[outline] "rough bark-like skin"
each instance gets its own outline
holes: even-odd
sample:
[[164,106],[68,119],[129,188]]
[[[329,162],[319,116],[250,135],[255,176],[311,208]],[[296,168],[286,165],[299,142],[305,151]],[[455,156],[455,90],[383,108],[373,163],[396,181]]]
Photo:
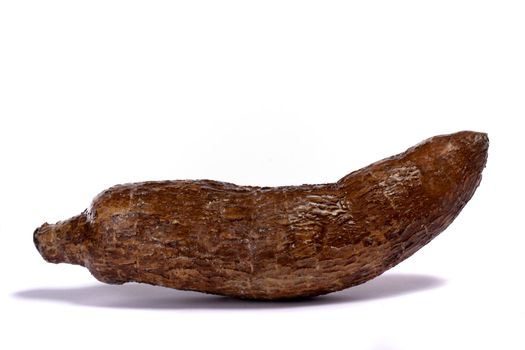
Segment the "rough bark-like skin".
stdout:
[[461,132],[452,135],[436,136],[402,153],[349,174],[337,182],[328,184],[275,187],[249,187],[208,180],[149,182],[119,185],[106,190],[95,198],[90,208],[80,215],[53,225],[44,224],[34,232],[35,245],[45,260],[55,263],[63,262],[86,266],[99,281],[115,284],[133,281],[182,289],[254,299],[273,299],[320,295],[357,285],[375,277],[407,258],[435,237],[451,223],[474,193],[487,159],[488,138],[485,133]]

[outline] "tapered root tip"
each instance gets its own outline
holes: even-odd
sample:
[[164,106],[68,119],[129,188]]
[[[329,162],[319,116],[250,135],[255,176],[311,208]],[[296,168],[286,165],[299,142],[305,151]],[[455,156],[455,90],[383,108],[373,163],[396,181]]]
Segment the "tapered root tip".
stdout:
[[479,132],[465,132],[465,138],[467,142],[467,147],[465,147],[465,152],[466,157],[470,160],[470,163],[474,164],[477,168],[476,170],[480,173],[486,165],[488,155],[489,141],[488,134]]
[[39,232],[40,228],[36,228],[33,234],[33,241],[36,248],[39,253],[40,253],[40,246],[38,236],[39,236]]
[[33,238],[34,243],[36,248],[42,257],[48,262],[54,263],[58,263],[65,262],[64,250],[62,246],[63,244],[63,239],[58,236],[56,230],[56,225],[61,224],[52,225],[45,223],[34,231]]
[[478,147],[480,151],[485,151],[488,149],[489,143],[489,138],[487,133],[477,132],[467,132],[468,134],[469,141],[471,142]]
[[88,226],[85,214],[81,214],[70,219],[53,224],[45,223],[34,231],[33,236],[33,241],[36,248],[40,254],[47,262],[54,263],[66,263],[84,265],[84,256],[82,246],[88,231]]

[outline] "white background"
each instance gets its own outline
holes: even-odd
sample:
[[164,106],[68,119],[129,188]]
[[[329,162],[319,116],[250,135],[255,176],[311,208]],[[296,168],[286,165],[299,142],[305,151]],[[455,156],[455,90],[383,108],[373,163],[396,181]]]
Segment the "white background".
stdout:
[[[525,6],[523,1],[286,1],[196,1],[53,1],[0,1],[0,320],[0,349],[190,348],[267,349],[523,349],[525,316],[523,199],[524,143],[520,121],[525,115]],[[96,281],[84,267],[46,264],[33,247],[32,231],[45,221],[54,222],[80,213],[98,192],[117,183],[146,180],[207,178],[251,185],[288,185],[337,181],[344,174],[402,150],[428,137],[465,129],[488,132],[491,141],[488,164],[479,190],[455,222],[434,241],[406,261],[367,284],[313,300],[291,303],[250,302],[140,285],[108,286]]]

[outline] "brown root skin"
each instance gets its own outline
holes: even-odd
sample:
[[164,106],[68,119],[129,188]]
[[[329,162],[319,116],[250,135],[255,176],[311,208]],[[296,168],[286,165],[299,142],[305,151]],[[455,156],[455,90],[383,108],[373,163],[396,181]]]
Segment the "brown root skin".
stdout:
[[208,180],[147,182],[114,186],[96,197],[89,210],[78,216],[54,225],[44,224],[34,232],[35,245],[45,260],[55,263],[64,262],[86,266],[97,279],[107,283],[141,282],[181,289],[253,299],[277,299],[313,296],[344,289],[370,280],[410,256],[444,230],[454,219],[472,196],[480,181],[486,162],[489,142],[487,134],[465,131],[458,133],[433,137],[400,154],[375,163],[354,172],[331,184],[272,187],[253,187]]
[[62,263],[62,262],[84,266],[85,257],[83,247],[84,240],[88,238],[89,224],[85,210],[83,213],[67,220],[59,222],[55,224],[50,224],[46,223],[34,231],[33,237],[36,248],[45,260],[52,263]]

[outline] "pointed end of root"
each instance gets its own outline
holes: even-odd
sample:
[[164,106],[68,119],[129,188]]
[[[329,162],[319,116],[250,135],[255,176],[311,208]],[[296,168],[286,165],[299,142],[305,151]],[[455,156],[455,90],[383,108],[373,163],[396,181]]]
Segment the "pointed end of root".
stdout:
[[472,171],[480,176],[484,168],[485,168],[488,156],[489,140],[488,134],[486,133],[470,131],[464,131],[459,133],[450,135],[451,137],[463,153],[465,163],[471,166]]
[[81,214],[70,219],[53,224],[45,223],[34,231],[33,236],[33,241],[36,248],[40,254],[47,262],[54,263],[66,263],[84,265],[84,256],[82,248],[82,244],[86,236],[87,228],[87,220],[85,214]]
[[489,146],[489,138],[487,133],[471,131],[464,131],[454,134],[450,135],[451,137],[459,140],[463,140],[465,143],[469,144],[474,147],[480,152],[487,151]]

